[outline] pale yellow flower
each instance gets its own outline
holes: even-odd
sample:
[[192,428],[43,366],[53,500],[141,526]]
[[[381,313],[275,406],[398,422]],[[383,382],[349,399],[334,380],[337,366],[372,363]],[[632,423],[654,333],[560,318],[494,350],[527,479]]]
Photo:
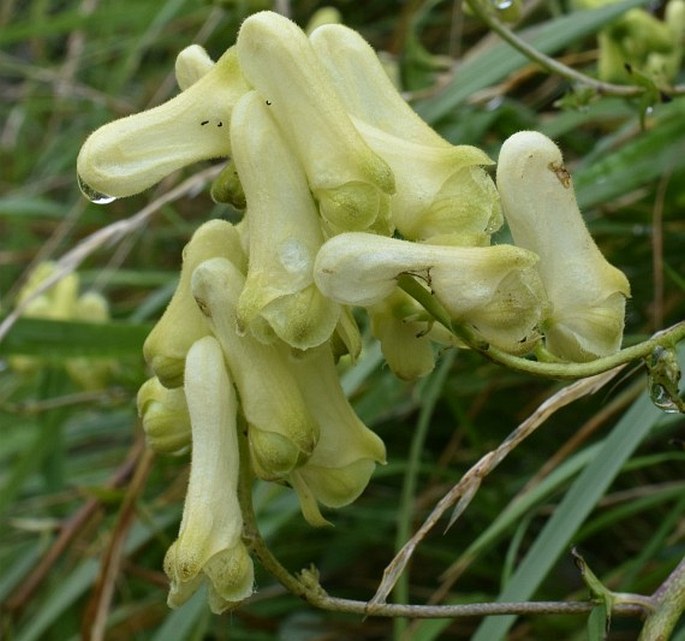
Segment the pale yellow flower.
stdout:
[[[198,161],[228,156],[230,152],[229,126],[233,107],[247,87],[238,66],[235,49],[231,48],[203,75],[190,84],[187,89],[160,106],[108,123],[91,134],[82,146],[77,159],[77,172],[82,189],[87,196],[96,202],[107,202],[109,198],[130,196],[145,190],[176,170]],[[182,76],[180,81],[185,84],[193,80]]]
[[313,282],[313,262],[324,239],[316,206],[311,195],[304,172],[269,113],[269,109],[256,92],[250,92],[240,100],[234,111],[231,133],[234,160],[245,195],[247,207],[246,223],[249,228],[249,263],[245,285],[238,303],[238,324],[243,329],[248,328],[259,315],[268,323],[279,338],[297,349],[307,349],[327,341],[335,328],[340,314],[340,306],[322,295]]
[[365,306],[377,304],[392,294],[401,274],[414,275],[424,282],[455,321],[473,326],[487,341],[510,352],[528,351],[537,334],[536,329],[541,317],[544,295],[534,266],[538,259],[533,252],[509,245],[482,247],[441,246],[406,241],[359,232],[351,232],[333,237],[321,247],[315,265],[315,282],[324,294],[343,304]]
[[191,289],[191,279],[194,269],[207,258],[224,257],[236,263],[240,268],[244,268],[246,260],[237,228],[226,221],[218,220],[211,220],[200,226],[195,232],[183,251],[183,260],[179,283],[165,311],[148,336],[143,347],[144,357],[155,374],[166,387],[177,387],[182,385],[184,364],[188,349],[195,341],[209,333],[205,318],[196,305]]
[[291,472],[289,479],[298,493],[305,517],[313,524],[320,525],[326,523],[318,510],[316,501],[328,507],[338,508],[353,502],[366,487],[377,463],[385,463],[385,448],[381,439],[362,423],[350,405],[342,390],[330,347],[326,345],[308,351],[300,357],[291,359],[291,368],[308,408],[320,426],[320,438],[312,454],[304,464]]
[[506,218],[516,245],[530,250],[540,257],[537,268],[550,303],[543,325],[547,348],[554,356],[573,361],[585,361],[610,354],[619,349],[623,331],[626,298],[630,295],[630,286],[624,274],[608,263],[593,240],[584,222],[576,201],[570,175],[564,166],[562,156],[557,146],[543,134],[525,130],[512,136],[502,145],[497,170],[497,182]]
[[237,38],[238,59],[246,79],[257,91],[279,125],[284,136],[304,168],[312,192],[319,204],[321,213],[334,230],[367,229],[387,214],[389,196],[395,189],[394,177],[388,165],[369,148],[355,128],[304,32],[290,20],[273,12],[264,11],[253,15],[244,21]]
[[319,437],[319,427],[308,410],[286,361],[288,348],[283,343],[263,344],[249,334],[239,335],[236,326],[236,306],[245,281],[244,277],[232,263],[222,258],[214,258],[204,262],[195,269],[192,279],[193,295],[205,315],[212,332],[221,343],[229,369],[239,393],[242,411],[248,424],[248,437],[255,471],[260,477],[270,480],[281,479],[310,456]]
[[236,422],[237,400],[225,366],[220,344],[213,337],[207,336],[195,342],[188,352],[184,387],[192,431],[192,453],[190,477],[178,537],[166,554],[164,568],[170,580],[169,606],[175,608],[183,604],[206,579],[209,585],[209,603],[213,612],[221,613],[252,594],[254,580],[253,563],[242,540],[242,517],[237,495],[239,472],[239,448]]

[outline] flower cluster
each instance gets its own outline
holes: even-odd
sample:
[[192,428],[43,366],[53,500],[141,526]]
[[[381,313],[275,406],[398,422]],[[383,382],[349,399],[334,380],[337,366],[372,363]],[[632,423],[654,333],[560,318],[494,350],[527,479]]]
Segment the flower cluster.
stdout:
[[[357,33],[337,23],[320,26],[308,36],[292,22],[272,12],[260,12],[244,21],[235,44],[215,63],[197,45],[179,54],[176,71],[181,93],[160,107],[104,125],[87,139],[78,158],[79,181],[88,197],[99,202],[138,193],[174,170],[201,159],[231,158],[211,190],[214,198],[246,210],[238,225],[215,219],[200,226],[184,249],[180,282],[165,312],[145,342],[144,354],[154,375],[139,391],[138,404],[150,446],[164,452],[180,452],[192,446],[190,481],[179,536],[167,554],[164,567],[171,581],[170,606],[184,602],[203,579],[210,582],[210,607],[219,613],[252,592],[252,563],[241,537],[242,521],[237,495],[239,470],[248,467],[260,479],[287,483],[297,492],[305,519],[316,525],[326,523],[318,506],[341,507],[356,499],[385,455],[383,442],[359,420],[340,388],[335,361],[343,354],[358,356],[362,340],[351,309],[364,308],[390,368],[405,380],[425,375],[434,368],[434,344],[463,345],[398,286],[398,278],[408,275],[434,296],[457,325],[466,326],[486,343],[513,354],[527,354],[544,340],[548,352],[562,360],[589,360],[615,351],[620,344],[628,285],[624,275],[606,262],[586,230],[557,147],[538,133],[522,131],[503,146],[495,184],[484,167],[493,163],[479,148],[449,144],[421,120],[401,98],[372,49]],[[502,224],[504,210],[516,244],[491,245],[491,236]]]

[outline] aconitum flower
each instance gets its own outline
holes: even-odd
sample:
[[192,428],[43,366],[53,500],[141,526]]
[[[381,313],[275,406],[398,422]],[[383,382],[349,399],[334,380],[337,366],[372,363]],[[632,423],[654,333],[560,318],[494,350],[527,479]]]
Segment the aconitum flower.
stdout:
[[550,303],[542,324],[547,350],[560,358],[573,361],[585,361],[611,354],[620,348],[623,330],[626,298],[630,295],[630,287],[625,275],[606,260],[591,237],[578,208],[570,176],[563,164],[561,152],[551,140],[539,132],[525,131],[513,135],[502,145],[497,170],[497,184],[500,191],[505,216],[516,245],[536,253],[541,258],[536,266]]
[[328,507],[338,508],[353,502],[366,487],[377,463],[385,463],[385,447],[381,439],[361,422],[342,391],[330,346],[324,345],[310,350],[290,361],[291,370],[309,410],[320,426],[320,438],[312,454],[304,464],[291,472],[288,478],[298,494],[303,513],[309,522],[315,525],[326,524],[318,509],[317,501]]
[[229,126],[233,106],[248,88],[238,66],[235,49],[231,48],[203,75],[193,83],[191,77],[181,77],[182,83],[192,82],[188,88],[162,105],[106,124],[91,134],[80,150],[77,161],[77,172],[82,190],[92,200],[104,202],[112,198],[129,196],[143,191],[174,171],[197,161],[229,156],[230,150]]
[[195,270],[192,277],[192,292],[207,321],[212,333],[220,342],[231,374],[239,394],[242,412],[248,424],[248,437],[253,466],[257,475],[268,480],[282,479],[311,455],[319,437],[319,426],[312,417],[303,399],[286,361],[288,349],[284,343],[263,344],[249,333],[238,335],[236,312],[239,297],[245,282],[244,277],[232,263],[223,258],[213,258],[202,263]]
[[245,20],[239,32],[236,46],[241,69],[246,79],[258,92],[305,171],[311,191],[318,202],[321,213],[333,230],[366,229],[378,224],[387,216],[389,195],[395,191],[394,177],[388,165],[369,148],[353,125],[326,72],[303,31],[288,19],[273,12],[265,11],[253,15]]
[[395,88],[373,49],[358,33],[342,25],[332,24],[320,27],[311,34],[310,40],[351,120],[367,144],[388,163],[395,176],[396,192],[391,199],[391,221],[405,238],[440,244],[481,245],[488,244],[490,235],[503,223],[497,192],[492,181],[481,166],[494,164],[482,150],[468,145],[453,145],[441,137],[412,110]]
[[317,208],[309,189],[304,171],[285,142],[267,107],[257,93],[253,91],[241,98],[234,111],[231,127],[231,137],[235,166],[240,176],[248,210],[245,220],[248,227],[249,249],[249,263],[246,281],[238,302],[237,316],[241,331],[247,330],[258,316],[266,321],[278,337],[294,348],[307,349],[323,343],[330,338],[340,315],[340,306],[322,295],[314,283],[313,264],[317,252],[324,240]]
[[487,341],[511,353],[527,352],[537,336],[536,330],[542,314],[544,295],[534,266],[539,259],[533,252],[509,245],[478,247],[445,246],[416,243],[359,232],[351,232],[330,238],[320,249],[315,265],[315,281],[323,293],[343,304],[365,306],[376,305],[394,292],[399,275],[410,274],[424,281],[437,299],[456,322],[472,325]]
[[431,372],[435,364],[434,352],[429,331],[433,319],[427,315],[411,297],[397,287],[388,297],[368,308],[373,334],[380,342],[384,358],[389,367],[398,378],[405,380],[413,380]]
[[185,452],[191,444],[191,423],[183,387],[168,388],[162,385],[157,377],[151,377],[140,388],[137,395],[137,402],[138,414],[141,419],[147,446],[159,453],[178,454]]
[[203,580],[209,583],[209,603],[213,612],[221,613],[249,596],[253,590],[254,575],[252,561],[242,540],[242,517],[237,495],[240,459],[236,421],[237,400],[225,366],[221,347],[214,337],[208,336],[197,341],[189,350],[185,370],[184,389],[191,423],[192,437],[191,471],[178,538],[169,549],[164,560],[164,568],[171,582],[168,603],[170,607],[180,607],[196,590]]
[[195,341],[209,333],[205,318],[198,308],[191,291],[191,278],[194,270],[202,261],[215,257],[223,257],[232,261],[241,268],[245,267],[246,262],[237,228],[226,221],[212,219],[198,228],[183,250],[183,260],[179,283],[165,311],[146,339],[143,348],[145,359],[162,384],[168,387],[177,387],[182,385],[184,364],[188,349]]

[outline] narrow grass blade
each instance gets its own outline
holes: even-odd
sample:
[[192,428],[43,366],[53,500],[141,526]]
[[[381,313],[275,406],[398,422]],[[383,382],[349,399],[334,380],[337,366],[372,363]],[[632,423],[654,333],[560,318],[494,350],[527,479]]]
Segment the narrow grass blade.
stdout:
[[[613,481],[635,449],[663,415],[652,403],[647,394],[643,394],[631,407],[608,436],[593,462],[588,465],[565,496],[499,596],[499,601],[524,601],[531,598],[542,581],[562,554],[567,550],[574,535]],[[496,618],[488,618],[479,626],[472,641],[501,641],[516,619],[515,615]]]

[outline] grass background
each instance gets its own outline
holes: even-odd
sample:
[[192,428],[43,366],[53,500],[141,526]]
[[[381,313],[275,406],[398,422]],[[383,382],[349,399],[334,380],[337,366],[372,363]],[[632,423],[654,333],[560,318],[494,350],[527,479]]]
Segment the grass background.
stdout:
[[[162,640],[475,639],[587,639],[585,617],[551,616],[505,619],[398,623],[315,611],[287,593],[258,569],[256,597],[223,618],[210,615],[201,594],[177,612],[168,611],[161,559],[177,531],[187,475],[187,457],[145,457],[134,405],[137,388],[146,377],[139,346],[175,287],[182,246],[202,220],[236,214],[210,201],[207,187],[160,206],[146,221],[89,254],[79,268],[82,286],[102,292],[110,301],[114,322],[104,330],[20,319],[0,344],[0,637],[18,641],[90,639]],[[420,545],[398,595],[422,604],[441,594],[443,603],[495,600],[502,591],[511,599],[581,599],[588,596],[568,552],[575,544],[605,583],[615,590],[652,593],[685,552],[684,420],[655,410],[645,395],[646,373],[637,365],[613,385],[562,410],[490,475],[463,517],[444,535],[439,527]],[[403,85],[418,111],[451,142],[481,145],[495,158],[503,140],[518,129],[535,128],[555,138],[565,153],[589,227],[611,261],[627,273],[634,291],[627,314],[626,344],[685,318],[685,98],[646,107],[638,101],[604,97],[578,109],[559,106],[573,102],[568,83],[529,64],[451,2],[373,2],[336,2],[345,22],[398,62]],[[40,260],[59,258],[99,228],[137,213],[201,167],[192,167],[148,192],[101,207],[88,203],[78,192],[73,168],[85,135],[105,122],[159,103],[174,94],[173,61],[181,47],[200,41],[215,59],[233,42],[239,22],[261,3],[170,0],[165,2],[6,0],[0,6],[0,313],[6,315],[29,268]],[[370,339],[363,359],[342,378],[360,416],[386,440],[389,461],[355,505],[328,515],[336,527],[316,531],[305,524],[289,490],[259,485],[256,500],[262,531],[276,554],[292,571],[315,563],[330,594],[368,600],[396,549],[473,463],[494,447],[561,384],[507,371],[468,351],[444,356],[432,376],[411,385],[393,379]],[[594,33],[615,9],[587,19],[569,18],[564,2],[537,2],[522,23],[539,48],[591,72],[596,58]],[[118,367],[105,390],[85,393],[64,377],[63,360],[75,354],[114,359]],[[41,355],[43,366],[32,376],[17,375],[7,363],[17,353]],[[639,622],[617,618],[609,639],[637,639]],[[296,0],[290,4],[293,18],[304,26],[320,3]],[[444,579],[449,568],[460,575],[454,585]]]

